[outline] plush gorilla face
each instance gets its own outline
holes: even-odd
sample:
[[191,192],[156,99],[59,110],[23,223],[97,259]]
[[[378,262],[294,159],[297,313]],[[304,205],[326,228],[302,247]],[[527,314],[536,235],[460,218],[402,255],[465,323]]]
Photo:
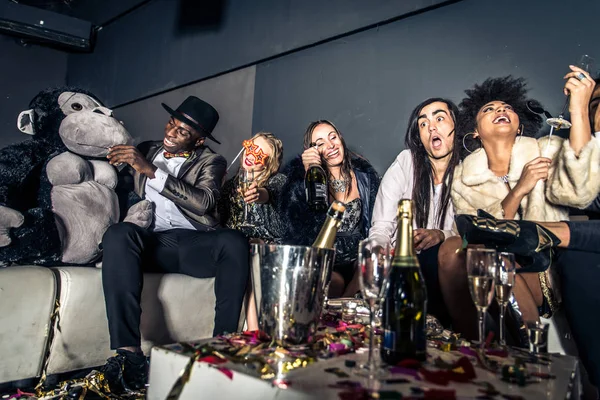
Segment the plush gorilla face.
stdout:
[[119,121],[112,117],[112,111],[104,107],[90,95],[79,89],[62,87],[64,88],[48,89],[41,92],[30,102],[30,110],[24,111],[19,115],[17,123],[19,129],[24,133],[34,135],[34,139],[49,141],[59,148],[64,145],[71,151],[80,155],[94,157],[102,157],[106,156],[110,147],[119,144],[130,144],[134,141],[127,131]]
[[65,116],[60,125],[59,133],[65,146],[74,153],[87,156],[98,157],[106,156],[110,147],[120,144],[132,144],[133,140],[122,124],[112,116],[112,111],[102,106],[91,97],[85,94],[70,92],[63,92],[58,99],[59,105]]

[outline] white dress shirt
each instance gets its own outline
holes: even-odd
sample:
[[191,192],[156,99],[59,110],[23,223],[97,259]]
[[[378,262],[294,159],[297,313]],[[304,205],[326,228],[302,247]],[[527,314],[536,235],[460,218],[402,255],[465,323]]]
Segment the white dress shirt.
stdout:
[[[411,199],[414,182],[414,168],[411,154],[409,150],[403,150],[396,158],[386,172],[380,184],[373,211],[371,227],[369,231],[369,239],[374,240],[382,244],[389,244],[395,247],[397,231],[397,218],[398,202],[402,199]],[[430,209],[426,229],[439,229],[436,222],[438,218],[437,211],[438,205],[441,200],[442,184],[434,185],[433,194],[430,199]],[[448,206],[442,228],[445,238],[456,235],[453,231],[454,209],[451,202]],[[413,228],[417,228],[415,219],[413,217]]]
[[158,168],[155,173],[155,178],[146,180],[145,189],[145,199],[154,203],[154,220],[153,231],[162,231],[179,228],[188,229],[196,229],[189,221],[179,210],[174,202],[161,195],[162,190],[163,190],[167,179],[169,175],[177,177],[178,173],[186,158],[182,157],[165,158],[162,150],[154,157],[153,164]]

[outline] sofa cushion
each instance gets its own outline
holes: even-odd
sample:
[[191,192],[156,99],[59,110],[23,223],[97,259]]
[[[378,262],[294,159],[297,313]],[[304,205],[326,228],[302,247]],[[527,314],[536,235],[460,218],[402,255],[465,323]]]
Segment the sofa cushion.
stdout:
[[[110,349],[108,329],[101,279],[101,269],[82,267],[58,267],[53,269],[58,275],[60,298],[60,319],[51,348],[48,370],[48,374],[52,374],[101,365],[115,353]],[[141,323],[142,347],[148,355],[153,344],[165,344],[208,337],[212,336],[215,303],[214,288],[214,278],[200,279],[178,274],[144,274],[144,286],[142,296],[142,314]]]
[[0,268],[0,383],[39,376],[41,371],[47,344],[51,315],[55,308],[56,288],[56,282],[55,277],[51,270],[41,267],[28,267],[21,266]]

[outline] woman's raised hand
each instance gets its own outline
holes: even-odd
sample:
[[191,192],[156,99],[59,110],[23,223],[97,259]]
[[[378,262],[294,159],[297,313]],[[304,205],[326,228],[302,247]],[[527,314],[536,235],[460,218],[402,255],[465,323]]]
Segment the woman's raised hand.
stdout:
[[306,171],[308,170],[309,166],[314,164],[321,165],[321,156],[319,152],[316,147],[310,147],[303,152],[301,156],[302,158],[302,162]]
[[588,106],[590,99],[595,87],[595,82],[588,72],[576,66],[570,65],[571,72],[570,72],[564,76],[565,81],[564,91],[565,95],[571,94],[570,101],[569,110],[571,114],[588,110]]
[[551,159],[544,157],[538,157],[533,160],[525,164],[520,178],[513,190],[522,197],[530,193],[539,180],[546,180],[548,176]]

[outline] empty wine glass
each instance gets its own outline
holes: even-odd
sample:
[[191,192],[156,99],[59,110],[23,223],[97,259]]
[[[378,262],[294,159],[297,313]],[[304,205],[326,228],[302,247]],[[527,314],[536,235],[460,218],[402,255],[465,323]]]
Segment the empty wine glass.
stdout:
[[[249,170],[242,168],[239,174],[239,185],[241,192],[242,198],[244,197],[249,187],[254,181],[254,170]],[[251,228],[255,226],[252,223],[248,221],[248,205],[244,200],[244,210],[243,219],[241,223],[241,227],[246,227]]]
[[495,287],[496,299],[500,307],[500,336],[499,341],[501,346],[506,346],[505,335],[506,337],[505,321],[504,321],[506,309],[510,298],[515,281],[516,268],[515,265],[515,258],[513,253],[502,252],[498,253],[497,271]]
[[[572,123],[563,117],[569,105],[570,101],[570,94],[568,94],[561,112],[557,118],[550,118],[546,120],[547,124],[551,126],[551,131],[550,136],[554,129],[558,130],[572,127]],[[579,67],[585,71],[591,74],[595,74],[595,60],[591,57],[587,55],[582,55],[577,65]]]
[[388,286],[388,278],[391,267],[392,255],[391,249],[389,245],[382,245],[370,240],[364,240],[359,243],[358,259],[359,277],[360,288],[364,299],[369,305],[370,315],[370,330],[369,351],[367,364],[362,364],[357,367],[356,371],[358,374],[373,377],[384,377],[388,372],[380,367],[379,346],[374,346],[376,324],[375,317],[379,310],[382,302],[385,298]]
[[471,248],[467,250],[467,270],[470,293],[478,311],[479,329],[479,343],[482,350],[485,345],[485,328],[484,323],[485,313],[494,295],[494,285],[496,274],[496,264],[497,258],[496,251],[492,249]]

